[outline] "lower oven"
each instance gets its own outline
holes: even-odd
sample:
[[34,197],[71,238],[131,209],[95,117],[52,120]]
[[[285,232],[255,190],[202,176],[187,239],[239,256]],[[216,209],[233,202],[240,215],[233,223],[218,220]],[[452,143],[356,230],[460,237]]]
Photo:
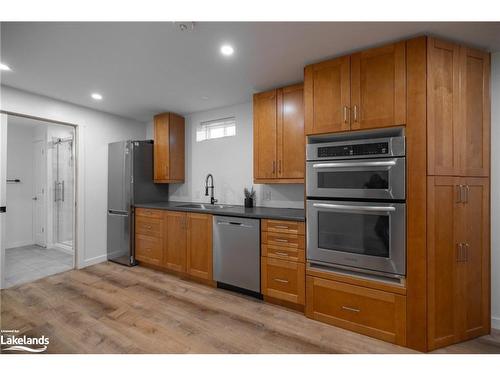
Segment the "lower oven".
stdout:
[[406,204],[393,202],[370,202],[331,200],[311,200],[307,199],[307,259],[312,264],[329,265],[353,268],[397,276],[406,275]]

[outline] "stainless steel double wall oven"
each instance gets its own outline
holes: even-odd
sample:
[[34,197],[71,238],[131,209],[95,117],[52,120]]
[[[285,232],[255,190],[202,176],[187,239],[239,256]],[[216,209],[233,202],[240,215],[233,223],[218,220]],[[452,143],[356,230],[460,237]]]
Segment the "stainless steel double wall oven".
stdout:
[[406,160],[404,128],[395,128],[386,130],[334,134],[308,137],[306,156],[307,181],[306,185],[307,205],[307,258],[311,265],[328,266],[393,277],[405,276],[406,270]]

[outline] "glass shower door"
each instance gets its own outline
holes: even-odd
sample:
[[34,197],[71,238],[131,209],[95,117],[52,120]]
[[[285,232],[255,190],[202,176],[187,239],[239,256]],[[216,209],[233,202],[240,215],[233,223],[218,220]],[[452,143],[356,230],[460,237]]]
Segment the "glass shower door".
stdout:
[[55,154],[53,159],[54,173],[54,242],[60,245],[73,248],[73,238],[74,182],[73,149],[73,138],[60,139],[55,142]]

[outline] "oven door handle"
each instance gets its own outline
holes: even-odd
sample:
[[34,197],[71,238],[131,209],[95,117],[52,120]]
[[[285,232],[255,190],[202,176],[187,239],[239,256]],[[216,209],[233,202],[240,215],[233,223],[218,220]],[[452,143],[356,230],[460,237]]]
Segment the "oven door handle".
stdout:
[[341,162],[321,163],[317,163],[313,164],[313,168],[340,168],[363,167],[390,167],[396,165],[396,160],[389,160],[387,161],[377,161],[355,162]]
[[338,211],[353,211],[376,212],[392,212],[396,211],[396,208],[392,206],[368,206],[346,205],[333,204],[321,203],[314,203],[312,207],[328,209]]

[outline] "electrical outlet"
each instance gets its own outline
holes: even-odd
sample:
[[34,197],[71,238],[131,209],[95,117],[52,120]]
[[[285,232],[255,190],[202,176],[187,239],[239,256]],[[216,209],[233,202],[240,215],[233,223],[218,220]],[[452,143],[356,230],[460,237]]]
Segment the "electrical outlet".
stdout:
[[264,200],[270,201],[272,198],[272,194],[271,190],[265,190],[264,193]]

